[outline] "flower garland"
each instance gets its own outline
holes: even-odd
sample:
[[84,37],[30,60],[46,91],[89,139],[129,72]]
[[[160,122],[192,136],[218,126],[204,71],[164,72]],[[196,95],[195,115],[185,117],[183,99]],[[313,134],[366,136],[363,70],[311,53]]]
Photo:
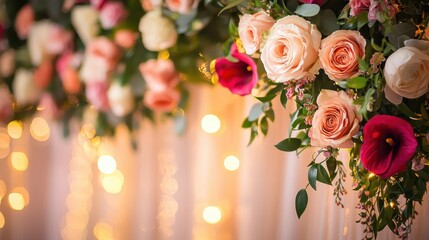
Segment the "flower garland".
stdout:
[[124,123],[132,130],[137,128],[142,117],[153,120],[157,117],[171,117],[182,124],[188,96],[187,85],[191,83],[210,83],[198,70],[205,57],[214,57],[218,47],[215,43],[224,41],[226,36],[206,28],[222,29],[222,18],[214,18],[223,5],[201,2],[197,0],[169,1],[153,0],[102,0],[24,1],[1,1],[0,28],[0,122],[7,123],[13,120],[22,120],[33,115],[42,109],[53,119],[61,119],[67,131],[70,119],[83,117],[88,108],[96,112],[92,124],[97,128],[97,135],[113,134],[117,124]]
[[250,129],[250,144],[258,134],[266,135],[270,124],[276,117],[271,103],[277,96],[285,108],[287,101],[295,100],[297,110],[291,115],[290,135],[275,146],[280,150],[301,152],[311,146],[320,148],[308,164],[308,185],[297,193],[295,205],[298,218],[303,214],[308,202],[307,188],[316,189],[317,182],[333,185],[335,202],[342,207],[341,198],[346,192],[344,188],[345,166],[338,156],[339,148],[350,148],[350,172],[354,180],[354,190],[359,192],[359,222],[365,226],[364,239],[376,238],[378,232],[387,227],[395,234],[403,238],[407,238],[416,214],[415,204],[421,204],[429,177],[428,157],[429,151],[429,31],[428,23],[429,1],[404,0],[398,1],[374,0],[313,0],[285,1],[266,0],[262,1],[235,1],[228,6],[231,19],[229,26],[230,40],[225,43],[228,57],[214,60],[212,72],[222,86],[239,95],[251,94],[260,101],[251,108],[249,117],[244,120],[242,127]]

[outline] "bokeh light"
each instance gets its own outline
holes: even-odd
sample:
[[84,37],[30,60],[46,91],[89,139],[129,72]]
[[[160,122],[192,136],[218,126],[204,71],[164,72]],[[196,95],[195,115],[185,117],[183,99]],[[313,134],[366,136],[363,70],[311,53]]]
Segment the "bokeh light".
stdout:
[[208,114],[204,116],[201,121],[201,126],[204,132],[212,134],[217,132],[220,130],[221,126],[221,122],[219,118],[215,115],[211,114]]
[[7,126],[7,131],[10,137],[14,139],[18,139],[21,138],[23,130],[23,125],[21,121],[13,120],[15,121],[11,121]]
[[0,158],[4,158],[8,156],[10,151],[10,138],[6,131],[6,129],[2,128],[0,128]]
[[24,171],[27,169],[28,165],[28,159],[25,153],[21,152],[12,152],[11,155],[11,163],[13,168],[19,171]]
[[238,158],[236,156],[230,155],[231,156],[227,156],[224,160],[224,165],[225,169],[226,169],[230,171],[235,171],[239,168],[240,162]]
[[13,210],[19,210],[17,211],[24,209],[25,205],[25,200],[22,194],[14,192],[11,192],[8,197],[9,204]]
[[22,187],[17,187],[13,189],[12,192],[21,194],[24,199],[24,205],[26,206],[28,205],[30,201],[30,197],[29,193],[26,188]]
[[124,181],[124,177],[121,171],[117,170],[116,170],[111,174],[102,176],[102,185],[106,192],[113,194],[115,194],[121,192],[123,185]]
[[218,223],[222,218],[222,214],[220,209],[217,207],[213,206],[209,206],[203,209],[203,218],[207,223],[214,224]]
[[5,196],[7,192],[7,188],[5,182],[2,180],[0,180],[0,200]]
[[114,238],[114,233],[113,229],[109,224],[105,223],[98,223],[94,226],[93,233],[96,239],[101,240],[113,240]]
[[37,118],[34,118],[30,126],[30,133],[33,138],[38,141],[46,141],[49,139],[50,135],[50,129],[48,124],[45,119],[44,119],[40,117],[35,117]]
[[108,155],[103,155],[98,158],[98,168],[100,171],[101,172],[105,174],[109,174],[113,173],[116,169],[117,166],[116,161],[112,156]]
[[0,212],[0,229],[4,227],[5,223],[5,219],[3,214]]

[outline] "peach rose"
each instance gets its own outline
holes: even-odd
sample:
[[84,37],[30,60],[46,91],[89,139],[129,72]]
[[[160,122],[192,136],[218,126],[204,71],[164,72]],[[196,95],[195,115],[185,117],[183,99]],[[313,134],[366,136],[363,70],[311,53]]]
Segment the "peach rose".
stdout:
[[145,80],[147,84],[149,89],[152,91],[160,92],[165,90],[168,88],[174,88],[179,82],[179,74],[176,72],[174,64],[171,60],[157,60],[151,59],[144,63],[141,63],[139,67],[140,72]]
[[122,29],[117,31],[116,30],[114,37],[114,42],[118,45],[123,48],[128,49],[134,46],[137,38],[138,38],[138,34],[135,32],[130,30]]
[[198,6],[199,0],[166,0],[166,4],[170,11],[171,10],[173,12],[177,12],[182,14],[186,14],[190,13],[190,11],[194,9]]
[[111,107],[111,110],[116,116],[123,117],[131,113],[135,106],[134,95],[133,97],[132,89],[130,85],[121,86],[118,82],[113,82],[115,83],[112,83],[107,93],[110,107]]
[[145,93],[144,100],[144,104],[149,108],[153,110],[158,111],[166,112],[173,111],[177,106],[180,99],[180,94],[177,90],[173,89],[164,89],[166,90],[160,92],[152,91],[148,91]]
[[19,38],[24,39],[27,37],[33,24],[35,18],[35,14],[33,9],[30,4],[27,4],[21,8],[18,13],[15,20],[15,29],[17,34]]
[[13,101],[12,96],[7,86],[3,84],[1,84],[0,87],[0,122],[7,122],[13,115]]
[[110,29],[114,27],[126,18],[128,13],[127,12],[124,6],[121,2],[107,2],[102,8],[99,15],[100,19],[101,26],[105,29]]
[[159,7],[162,5],[162,0],[140,0],[142,8],[147,12]]
[[429,91],[429,41],[419,40],[407,40],[405,43],[405,47],[400,48],[390,55],[386,61],[384,69],[384,77],[386,81],[385,95],[388,100],[395,104],[400,104],[403,97],[413,99],[420,97]]
[[80,73],[82,78],[85,82],[94,81],[106,81],[110,72],[115,69],[121,56],[121,53],[119,47],[106,37],[98,37],[89,42],[89,43],[85,53],[85,57],[83,63]]
[[316,26],[312,24],[308,21],[298,16],[286,16],[275,23],[271,29],[265,45],[262,49],[261,54],[261,60],[267,73],[268,77],[276,82],[286,82],[290,80],[299,79],[306,77],[312,77],[319,72],[320,66],[318,55],[318,51],[321,43],[321,33],[317,30]]
[[240,16],[240,22],[239,20],[238,30],[239,36],[243,44],[246,54],[250,55],[254,53],[259,50],[262,39],[262,35],[264,31],[268,31],[273,25],[275,22],[268,14],[263,11],[260,11],[252,15],[250,14],[245,14],[242,16]]
[[333,33],[322,41],[320,53],[319,54],[322,67],[330,79],[336,81],[347,79],[357,76],[359,68],[359,64],[358,60],[365,58],[365,50],[366,40],[362,37],[358,31],[342,30],[338,30]]
[[56,63],[56,71],[57,71],[61,81],[62,81],[63,87],[65,91],[72,94],[76,94],[80,91],[81,85],[77,68],[80,64],[81,58],[79,54],[68,53],[64,53],[64,54],[60,56]]
[[358,112],[358,107],[353,104],[353,99],[347,95],[344,91],[336,91],[323,89],[320,93],[317,99],[317,104],[319,108],[316,111],[313,117],[312,126],[309,132],[309,136],[311,139],[311,146],[325,147],[330,146],[336,148],[349,148],[353,146],[352,137],[358,133],[359,129],[359,123],[362,119],[362,117]]
[[54,71],[53,65],[51,61],[49,60],[45,60],[38,66],[34,72],[34,80],[37,86],[41,89],[45,89],[50,83],[53,77]]
[[143,44],[145,48],[151,51],[159,51],[167,49],[171,47],[176,43],[178,36],[175,26],[171,20],[163,16],[160,9],[155,9],[144,15],[141,19],[139,25],[139,30],[142,34],[142,38]]

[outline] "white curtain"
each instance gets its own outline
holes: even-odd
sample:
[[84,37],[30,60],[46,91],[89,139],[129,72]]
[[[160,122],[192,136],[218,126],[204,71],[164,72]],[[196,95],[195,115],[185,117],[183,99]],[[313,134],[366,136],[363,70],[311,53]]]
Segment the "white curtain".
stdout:
[[[346,182],[348,194],[343,198],[344,208],[336,206],[333,195],[333,188],[322,184],[317,185],[317,191],[308,188],[309,198],[308,207],[301,219],[297,219],[294,206],[296,192],[307,185],[307,165],[311,160],[313,148],[301,154],[298,159],[294,153],[285,153],[277,150],[272,146],[287,136],[289,112],[275,104],[276,119],[274,124],[270,124],[268,137],[259,136],[251,146],[247,146],[249,131],[241,129],[241,123],[254,102],[251,98],[241,98],[230,94],[224,89],[197,86],[191,89],[192,96],[189,110],[186,114],[188,121],[188,128],[183,136],[176,136],[173,122],[165,120],[157,124],[143,122],[139,131],[132,135],[123,127],[118,128],[116,138],[104,138],[106,149],[117,160],[117,169],[123,173],[123,184],[119,193],[107,193],[101,183],[101,174],[97,167],[97,158],[89,153],[80,139],[77,128],[68,139],[63,138],[61,126],[51,122],[51,138],[45,142],[37,142],[31,138],[26,123],[22,138],[11,141],[11,151],[20,151],[27,154],[29,162],[27,170],[18,172],[11,167],[10,156],[0,159],[0,179],[4,181],[8,191],[1,201],[0,210],[6,222],[0,232],[0,239],[178,239],[234,239],[249,240],[272,239],[362,239],[363,227],[358,223],[357,195],[351,188],[352,181],[349,175]],[[426,199],[418,209],[419,214],[414,222],[411,239],[423,239],[429,235],[429,228],[424,227],[429,220],[428,204]],[[23,187],[29,192],[29,204],[22,210],[12,210],[8,203],[7,195],[16,187]],[[207,114],[216,114],[222,123],[220,131],[214,134],[208,134],[201,129],[201,118]],[[221,220],[214,224],[207,223],[203,217],[204,208],[214,206],[222,212]],[[224,168],[224,158],[231,154],[239,158],[240,165],[237,171],[229,171]],[[379,234],[379,239],[397,239],[387,229]],[[347,166],[347,150],[340,153]],[[133,149],[131,141],[134,137],[138,149]]]

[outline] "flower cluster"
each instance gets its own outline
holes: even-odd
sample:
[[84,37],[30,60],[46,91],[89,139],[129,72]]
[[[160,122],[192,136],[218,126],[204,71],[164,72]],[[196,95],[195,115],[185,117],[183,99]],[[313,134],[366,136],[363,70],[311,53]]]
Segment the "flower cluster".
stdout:
[[[211,48],[210,43],[226,40],[205,29],[209,24],[217,24],[219,19],[215,17],[221,8],[213,4],[204,4],[197,0],[162,1],[157,0],[66,0],[53,4],[41,3],[37,1],[1,1],[0,26],[0,123],[7,123],[12,120],[21,120],[36,113],[42,109],[56,119],[62,119],[66,126],[71,117],[84,117],[83,111],[90,108],[96,115],[94,124],[99,134],[113,133],[116,124],[125,123],[131,129],[137,126],[141,116],[151,119],[156,115],[183,118],[183,109],[186,105],[187,94],[185,82],[209,82],[197,76],[200,57],[217,50]],[[202,36],[196,34],[206,30]]]
[[[230,40],[225,44],[232,45],[228,62],[224,58],[216,59],[213,73],[218,77],[221,84],[239,95],[251,94],[259,100],[243,123],[243,127],[251,130],[250,143],[260,133],[266,135],[268,131],[268,120],[274,121],[273,99],[277,96],[284,107],[289,99],[296,102],[296,111],[292,114],[289,137],[275,145],[279,150],[300,152],[311,146],[320,148],[309,164],[307,187],[299,191],[296,197],[296,210],[299,218],[303,213],[308,201],[307,188],[316,189],[316,182],[335,184],[334,194],[338,205],[342,206],[341,195],[345,194],[344,183],[345,164],[337,157],[339,148],[350,148],[349,169],[354,181],[355,190],[359,191],[360,222],[366,226],[365,239],[377,238],[377,232],[388,226],[394,233],[405,239],[411,231],[412,219],[416,216],[415,203],[421,203],[429,177],[428,157],[429,153],[429,109],[427,103],[429,96],[429,26],[429,1],[341,0],[315,1],[311,0],[289,1],[242,1],[236,4],[238,17],[232,17],[229,28]],[[243,71],[238,71],[234,64],[241,64]],[[258,65],[260,72],[252,71]]]

